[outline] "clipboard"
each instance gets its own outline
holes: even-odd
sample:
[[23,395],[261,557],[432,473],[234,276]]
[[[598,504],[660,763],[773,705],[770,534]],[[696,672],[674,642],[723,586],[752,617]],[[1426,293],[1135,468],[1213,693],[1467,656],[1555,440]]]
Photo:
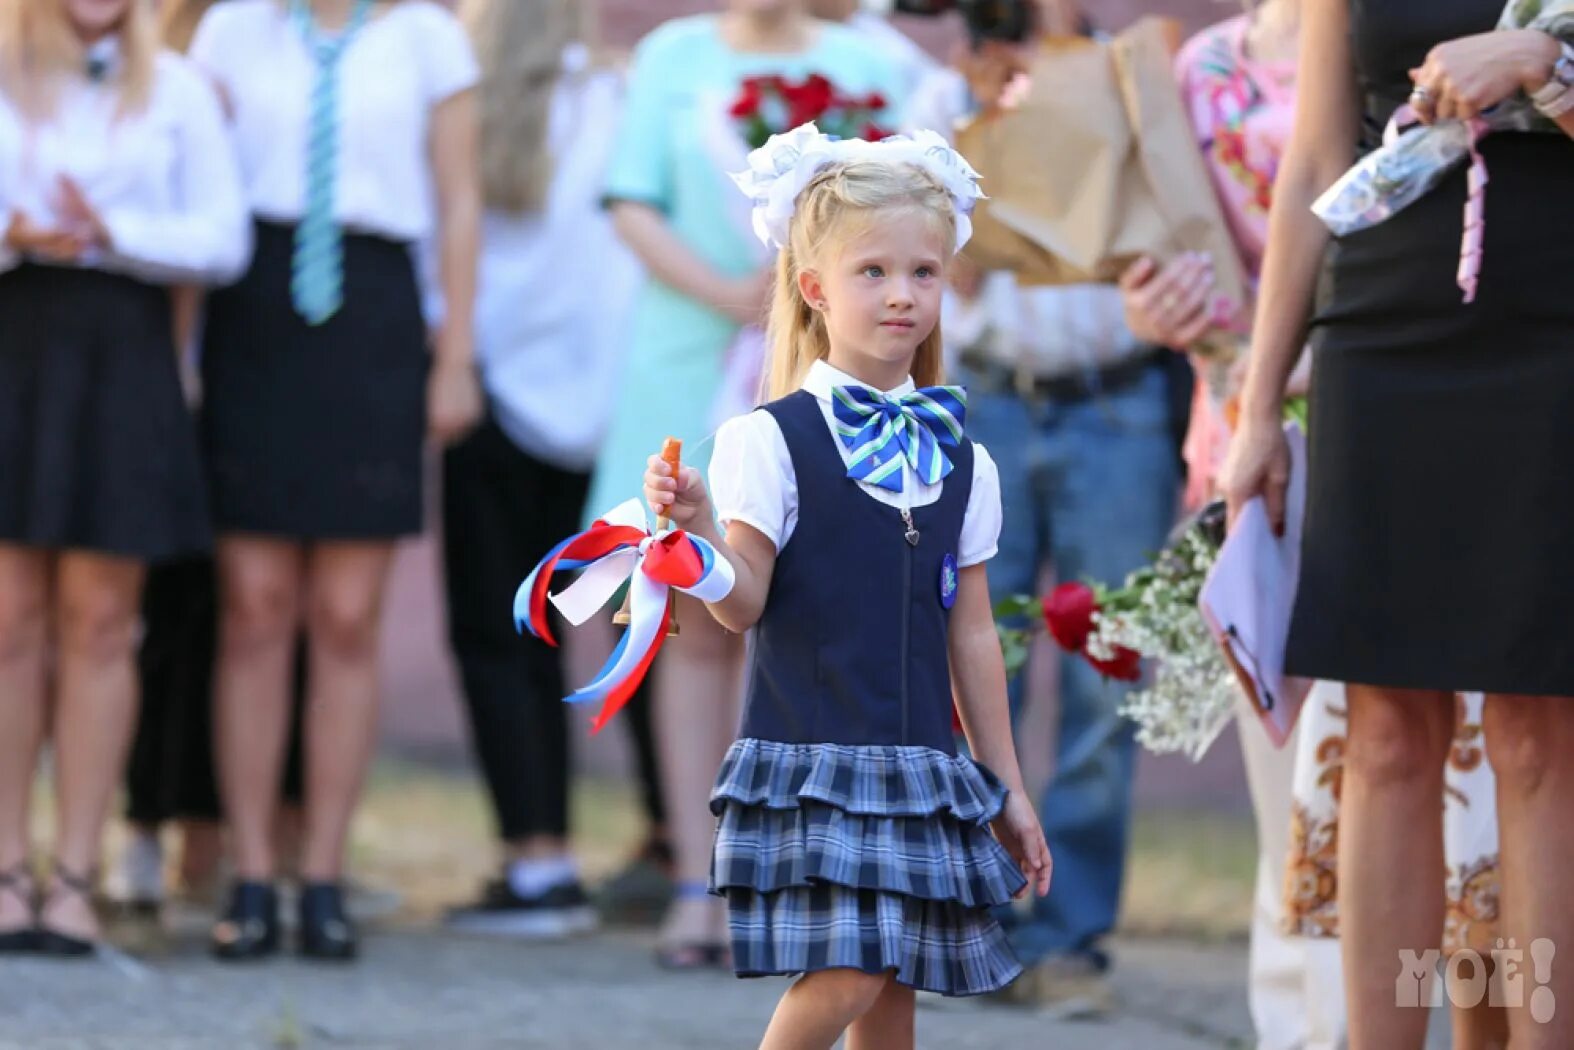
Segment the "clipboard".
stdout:
[[1283,747],[1293,729],[1300,710],[1313,682],[1285,674],[1284,659],[1298,584],[1306,497],[1306,450],[1304,433],[1294,421],[1284,426],[1292,463],[1286,498],[1284,535],[1274,535],[1262,497],[1255,497],[1244,506],[1204,583],[1199,599],[1200,612],[1275,746]]

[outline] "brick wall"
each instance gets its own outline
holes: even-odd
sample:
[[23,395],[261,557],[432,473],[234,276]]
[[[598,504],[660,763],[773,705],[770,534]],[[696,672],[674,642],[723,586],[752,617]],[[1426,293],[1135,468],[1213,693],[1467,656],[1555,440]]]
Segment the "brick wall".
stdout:
[[[610,43],[622,46],[630,46],[652,28],[668,18],[719,9],[720,0],[601,0],[604,32]],[[1235,5],[1219,0],[1085,0],[1085,5],[1098,25],[1104,28],[1118,29],[1142,14],[1155,13],[1180,18],[1191,30],[1227,16],[1238,9]],[[936,21],[903,17],[898,23],[932,51],[940,55],[959,34],[958,24],[950,19]]]

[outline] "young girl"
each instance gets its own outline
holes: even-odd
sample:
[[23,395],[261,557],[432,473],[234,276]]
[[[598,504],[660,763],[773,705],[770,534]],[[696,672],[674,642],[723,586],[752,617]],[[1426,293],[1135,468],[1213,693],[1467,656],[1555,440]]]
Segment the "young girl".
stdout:
[[[728,902],[734,968],[740,976],[804,973],[781,1001],[762,1044],[766,1048],[829,1047],[847,1029],[850,1047],[912,1045],[914,988],[961,996],[997,990],[1021,970],[988,910],[1033,887],[1041,895],[1049,889],[1050,857],[1015,758],[984,564],[994,553],[1001,516],[995,467],[983,449],[962,436],[965,395],[959,388],[934,387],[940,372],[939,308],[946,261],[967,238],[975,174],[937,135],[877,144],[828,141],[808,126],[755,152],[745,186],[756,198],[756,227],[779,252],[771,319],[771,402],[719,432],[710,471],[715,503],[695,469],[672,470],[652,456],[645,478],[645,498],[677,525],[713,542],[735,568],[736,587],[709,610],[730,631],[757,628],[743,732],[726,755],[711,801],[719,820],[710,886]],[[957,754],[950,721],[954,694],[973,753],[984,765]]]
[[[804,0],[729,0],[716,12],[669,20],[642,40],[634,54],[622,120],[603,190],[617,232],[648,271],[635,302],[610,427],[594,470],[587,506],[594,512],[613,506],[642,473],[646,452],[668,434],[684,440],[697,467],[703,468],[710,412],[723,385],[725,354],[742,325],[758,323],[769,292],[770,275],[738,223],[730,221],[725,170],[714,141],[736,135],[727,114],[748,78],[773,75],[797,81],[821,73],[843,92],[900,97],[894,68],[851,29],[811,19]],[[724,753],[736,715],[743,645],[708,623],[689,597],[677,598],[677,615],[697,625],[671,642],[651,679],[657,751],[675,857],[676,891],[658,937],[657,959],[665,968],[686,969],[716,965],[724,955],[723,910],[705,889],[712,820],[705,807],[708,772]]]

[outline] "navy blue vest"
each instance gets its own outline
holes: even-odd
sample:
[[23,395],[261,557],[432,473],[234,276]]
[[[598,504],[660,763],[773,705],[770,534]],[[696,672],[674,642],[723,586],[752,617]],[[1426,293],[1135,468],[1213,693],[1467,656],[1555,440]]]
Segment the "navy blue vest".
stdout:
[[742,736],[779,742],[927,746],[954,755],[951,689],[947,646],[949,611],[942,603],[942,566],[948,554],[955,561],[972,483],[974,454],[969,440],[947,451],[953,465],[937,502],[910,511],[920,538],[910,545],[900,510],[872,499],[850,478],[815,396],[802,391],[764,406],[780,426],[796,475],[799,509],[794,532],[778,556],[767,601],[756,631]]

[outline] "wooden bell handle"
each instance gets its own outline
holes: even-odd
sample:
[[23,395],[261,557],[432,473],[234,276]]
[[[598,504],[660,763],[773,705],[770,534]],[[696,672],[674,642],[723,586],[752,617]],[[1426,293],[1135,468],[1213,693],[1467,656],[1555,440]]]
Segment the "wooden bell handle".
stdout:
[[[682,441],[668,436],[665,440],[659,457],[671,467],[675,480],[681,465]],[[619,626],[628,626],[631,621],[631,595],[625,595],[623,605],[614,616],[613,623]],[[669,617],[668,635],[673,636],[679,633],[674,604],[675,595],[669,592],[667,599],[669,608],[674,610]],[[660,532],[670,528],[670,518],[665,514],[657,516],[656,531]]]
[[[681,467],[682,440],[668,436],[664,441],[660,457],[671,469],[673,477],[676,483]],[[657,531],[667,530],[670,526],[670,518],[664,514],[657,517]]]

